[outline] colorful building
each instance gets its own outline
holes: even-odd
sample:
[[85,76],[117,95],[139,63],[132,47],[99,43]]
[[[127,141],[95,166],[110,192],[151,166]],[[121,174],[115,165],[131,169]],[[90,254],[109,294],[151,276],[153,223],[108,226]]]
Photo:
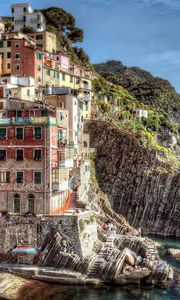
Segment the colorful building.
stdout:
[[[21,109],[21,101],[16,100],[12,100],[11,108],[4,111],[2,111],[0,119],[0,211],[5,211],[17,213],[25,213],[29,212],[39,214],[53,214],[53,211],[60,209],[65,203],[69,195],[69,166],[63,166],[63,161],[67,160],[64,153],[69,154],[68,159],[73,161],[73,151],[70,152],[67,143],[67,137],[68,111],[59,109],[54,111],[46,108],[37,107],[37,104],[27,104],[25,108]],[[12,108],[14,105],[16,109]]]
[[45,19],[43,15],[40,11],[34,11],[30,5],[28,4],[30,3],[16,3],[18,4],[14,4],[11,6],[12,14],[12,27],[13,31],[15,31],[19,32],[25,27],[30,27],[36,32],[41,32],[46,30],[46,24]]

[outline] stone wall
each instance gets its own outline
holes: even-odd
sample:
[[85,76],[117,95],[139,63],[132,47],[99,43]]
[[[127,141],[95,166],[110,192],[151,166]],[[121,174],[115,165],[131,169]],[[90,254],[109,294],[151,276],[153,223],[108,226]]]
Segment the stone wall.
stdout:
[[[48,234],[48,233],[52,231],[57,232],[66,240],[68,252],[78,254],[79,256],[83,256],[91,253],[94,243],[97,238],[97,231],[96,226],[94,218],[92,220],[92,212],[84,212],[77,214],[66,214],[58,216],[41,216],[35,217],[30,215],[25,216],[19,215],[9,215],[0,217],[0,252],[6,252],[10,249],[14,248],[15,246],[20,247],[26,245],[32,247],[41,247],[42,243]],[[82,228],[82,219],[83,221],[83,231]]]
[[133,226],[137,228],[141,226],[144,233],[152,233],[165,235],[180,236],[179,222],[180,216],[180,175],[177,171],[173,171],[170,165],[157,159],[156,152],[144,148],[140,146],[137,139],[131,134],[123,130],[118,129],[108,122],[98,121],[92,121],[86,124],[86,131],[90,133],[90,146],[96,148],[96,174],[100,189],[107,194],[111,204],[115,211],[121,213],[129,222]]

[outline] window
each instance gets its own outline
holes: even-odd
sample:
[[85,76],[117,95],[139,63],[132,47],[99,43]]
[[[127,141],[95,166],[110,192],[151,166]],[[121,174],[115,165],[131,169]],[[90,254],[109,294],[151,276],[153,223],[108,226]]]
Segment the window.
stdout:
[[41,29],[41,24],[37,24],[37,29]]
[[38,82],[41,82],[41,76],[39,74],[37,78]]
[[9,62],[7,65],[7,69],[10,69],[11,68],[11,64]]
[[37,161],[41,160],[42,155],[41,154],[41,149],[35,149],[34,152],[34,160]]
[[41,139],[42,134],[41,131],[41,127],[36,127],[34,130],[34,138],[37,139]]
[[40,20],[40,15],[38,13],[37,18],[37,20]]
[[16,182],[19,183],[23,183],[23,172],[17,172],[16,175]]
[[84,148],[87,148],[88,146],[88,145],[87,141],[84,141],[83,144]]
[[12,25],[12,31],[14,31],[14,25]]
[[38,71],[41,71],[41,65],[38,65]]
[[23,11],[26,12],[26,7],[25,8],[24,6]]
[[19,44],[15,44],[15,48],[18,49],[20,48],[20,44],[18,43]]
[[14,197],[14,213],[20,213],[20,195],[19,194],[15,194]]
[[59,77],[59,72],[57,72],[57,77],[59,80],[60,75]]
[[88,106],[89,108],[88,103],[89,102],[86,102],[85,105],[85,110],[88,111]]
[[15,55],[15,59],[18,60],[20,59],[20,53],[16,53]]
[[46,71],[46,75],[50,75],[50,69],[47,69]]
[[86,166],[85,164],[85,172],[88,172],[88,168],[89,169],[87,164]]
[[41,184],[41,172],[34,172],[34,183],[37,184]]
[[18,63],[16,66],[16,70],[19,71],[20,69],[20,65]]
[[62,73],[62,80],[65,81],[65,73]]
[[43,56],[43,54],[38,52],[37,53],[37,58],[38,60],[42,60]]
[[3,48],[4,46],[4,45],[3,41],[0,41],[0,48]]
[[63,112],[60,112],[60,119],[62,122],[63,118]]
[[23,128],[16,128],[16,139],[20,139],[19,140],[23,139]]
[[56,72],[54,70],[54,78],[56,78]]
[[6,128],[0,128],[0,140],[2,140],[6,139]]
[[58,139],[59,141],[63,140],[64,136],[62,131],[58,131]]
[[27,96],[30,97],[30,89],[27,89]]
[[7,52],[7,58],[11,58],[11,52]]
[[10,183],[10,172],[1,171],[0,174],[0,183]]
[[18,110],[16,112],[16,117],[22,117],[22,111]]
[[21,103],[21,109],[24,109],[25,107],[25,103]]
[[18,161],[22,161],[23,159],[23,150],[22,149],[18,149],[16,152],[16,160]]
[[35,198],[33,194],[29,194],[28,197],[28,212],[30,213],[34,213],[35,211]]
[[46,117],[48,116],[48,111],[49,110],[45,109],[41,111],[41,116]]
[[2,58],[4,58],[4,53],[2,52],[0,53]]
[[23,16],[23,21],[26,22],[26,16]]
[[10,171],[6,172],[6,183],[10,183],[10,172],[8,172]]
[[43,38],[43,36],[41,35],[37,35],[36,38],[36,40],[42,40]]
[[2,149],[0,151],[0,161],[2,161],[6,159],[6,150]]
[[12,13],[14,13],[14,8],[12,8]]
[[73,83],[73,77],[74,76],[70,75],[70,83]]

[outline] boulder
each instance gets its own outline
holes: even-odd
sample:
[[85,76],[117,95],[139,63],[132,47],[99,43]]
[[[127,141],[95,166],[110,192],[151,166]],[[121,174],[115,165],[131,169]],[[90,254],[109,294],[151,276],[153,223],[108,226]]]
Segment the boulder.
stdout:
[[116,283],[120,285],[133,284],[139,284],[142,278],[144,278],[150,275],[151,271],[147,268],[143,268],[139,269],[134,269],[131,273],[121,274],[116,278]]
[[180,259],[180,249],[177,249],[169,248],[166,253],[170,255],[176,259]]

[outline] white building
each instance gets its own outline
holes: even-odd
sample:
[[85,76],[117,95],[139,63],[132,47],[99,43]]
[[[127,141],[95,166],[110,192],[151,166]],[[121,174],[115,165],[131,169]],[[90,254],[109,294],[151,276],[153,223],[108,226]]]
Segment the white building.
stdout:
[[21,31],[24,27],[32,27],[35,33],[36,32],[41,32],[46,30],[46,24],[45,19],[43,15],[40,11],[34,11],[30,5],[28,4],[30,3],[16,3],[18,4],[14,4],[11,6],[12,12],[12,27],[13,31],[17,32]]
[[134,113],[135,111],[135,116],[139,118],[143,118],[141,117],[147,118],[148,116],[148,111],[147,110],[136,108],[138,109],[135,109]]

